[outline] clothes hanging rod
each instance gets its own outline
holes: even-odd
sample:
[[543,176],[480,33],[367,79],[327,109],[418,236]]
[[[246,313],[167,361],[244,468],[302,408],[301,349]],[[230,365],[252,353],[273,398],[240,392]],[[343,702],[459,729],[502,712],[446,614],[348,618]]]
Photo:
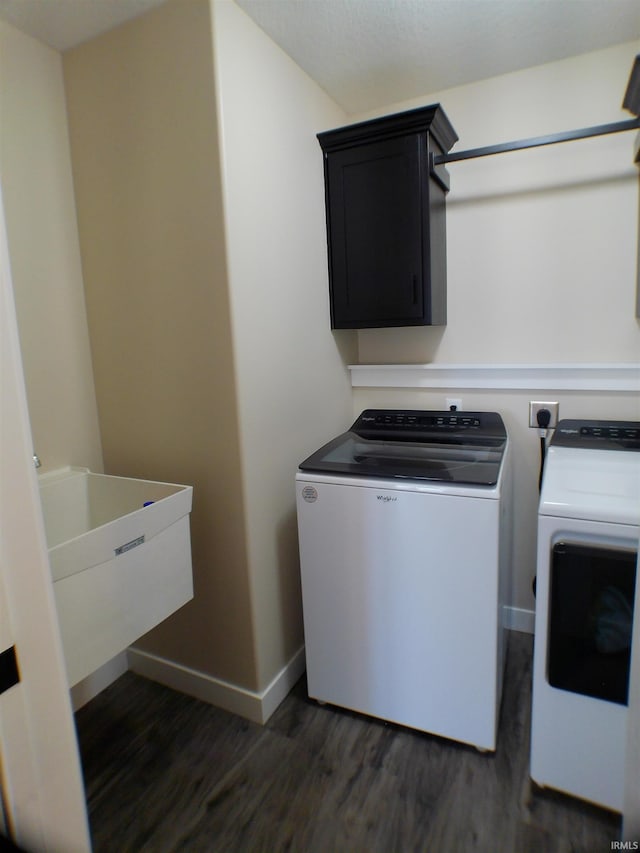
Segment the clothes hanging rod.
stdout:
[[458,152],[439,155],[434,156],[434,166],[442,165],[457,161],[470,159],[524,149],[537,147],[625,131],[640,129],[640,117],[630,120],[537,137],[515,141]]

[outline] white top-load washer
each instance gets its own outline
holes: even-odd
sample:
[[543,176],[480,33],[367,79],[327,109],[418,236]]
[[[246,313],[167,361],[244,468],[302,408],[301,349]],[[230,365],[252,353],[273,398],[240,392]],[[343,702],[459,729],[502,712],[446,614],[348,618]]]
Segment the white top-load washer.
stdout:
[[502,609],[508,595],[510,564],[510,480],[507,432],[498,413],[397,410],[366,410],[348,431],[323,447],[300,465],[296,480],[308,689],[315,699],[490,750],[495,750],[505,651]]
[[624,766],[629,668],[640,517],[640,422],[562,420],[559,424],[547,452],[538,516],[537,588],[532,709],[531,776],[538,785],[551,787],[621,812],[624,798]]

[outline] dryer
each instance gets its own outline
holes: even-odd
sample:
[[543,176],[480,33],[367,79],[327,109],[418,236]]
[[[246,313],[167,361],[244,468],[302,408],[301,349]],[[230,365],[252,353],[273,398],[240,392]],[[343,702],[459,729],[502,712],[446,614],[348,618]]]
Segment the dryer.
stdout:
[[509,594],[511,486],[507,432],[497,413],[400,410],[365,410],[350,429],[317,451],[299,466],[296,483],[308,689],[312,698],[475,746],[483,750],[495,750],[505,651],[502,609]]
[[559,423],[547,452],[538,515],[537,587],[534,652],[531,746],[531,778],[539,785],[548,786],[617,811],[623,810],[628,682],[640,515],[640,422],[564,420]]

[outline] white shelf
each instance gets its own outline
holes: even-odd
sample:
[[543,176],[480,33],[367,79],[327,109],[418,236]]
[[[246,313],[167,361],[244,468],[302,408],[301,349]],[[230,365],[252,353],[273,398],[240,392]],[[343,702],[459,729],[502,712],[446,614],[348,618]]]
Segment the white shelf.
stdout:
[[442,364],[432,363],[428,364],[366,364],[349,366],[353,387],[394,387],[399,388],[476,389],[572,391],[585,392],[596,391],[640,393],[640,363],[596,364]]

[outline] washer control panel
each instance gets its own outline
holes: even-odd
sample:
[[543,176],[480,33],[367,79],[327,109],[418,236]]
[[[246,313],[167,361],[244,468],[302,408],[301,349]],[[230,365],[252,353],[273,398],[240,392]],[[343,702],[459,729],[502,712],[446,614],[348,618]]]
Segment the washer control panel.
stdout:
[[459,441],[476,441],[480,439],[505,441],[506,437],[506,429],[499,413],[488,412],[369,409],[363,411],[350,430],[363,438],[396,440],[427,441],[452,441],[457,437]]
[[374,413],[364,412],[359,418],[357,423],[371,427],[393,425],[400,427],[413,427],[417,426],[442,427],[454,426],[481,427],[481,418],[477,415],[443,413],[397,412]]

